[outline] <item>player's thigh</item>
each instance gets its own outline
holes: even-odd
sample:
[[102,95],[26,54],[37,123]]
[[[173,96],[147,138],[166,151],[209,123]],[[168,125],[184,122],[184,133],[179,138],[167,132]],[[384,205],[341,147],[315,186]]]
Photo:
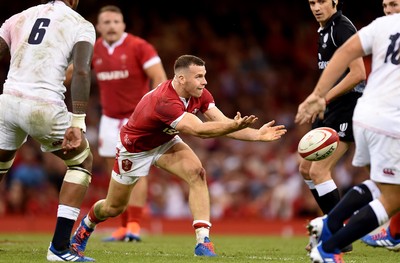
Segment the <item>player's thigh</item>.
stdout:
[[53,152],[61,149],[65,133],[65,131],[71,126],[72,115],[63,103],[58,103],[38,101],[32,101],[30,106],[24,108],[26,116],[20,122],[20,126],[25,131],[33,138],[40,143],[42,152]]
[[144,177],[140,177],[139,179],[136,183],[131,194],[131,200],[143,199],[147,199],[148,180],[148,176],[142,176]]
[[70,126],[72,117],[64,103],[60,102],[36,101],[25,100],[25,104],[21,108],[25,114],[21,119],[20,123],[20,127],[41,144],[41,149],[47,152],[56,150],[61,148],[61,144],[66,130]]
[[343,156],[347,151],[349,148],[350,144],[351,143],[347,142],[340,141],[336,149],[332,154],[331,156],[322,160],[313,162],[313,166],[315,165],[316,167],[321,168],[326,167],[323,169],[331,170],[329,169],[333,168],[336,164]]
[[202,165],[198,157],[188,145],[183,142],[181,142],[174,145],[167,151],[156,161],[156,165],[161,168],[169,172],[178,176],[189,183],[190,177],[200,172],[200,169],[202,169]]
[[27,132],[20,127],[20,123],[21,119],[25,118],[26,112],[21,111],[20,106],[22,103],[26,103],[20,98],[16,97],[6,94],[2,94],[0,97],[0,149],[5,151],[0,155],[5,158],[0,161],[8,161],[11,154],[7,154],[6,151],[14,151],[20,147],[27,139]]
[[340,141],[337,148],[333,153],[331,156],[322,160],[312,162],[310,170],[310,174],[313,181],[315,176],[320,178],[320,177],[328,174],[330,177],[330,172],[333,168],[346,152],[348,149],[350,145],[350,143]]
[[362,167],[369,166],[371,163],[371,158],[370,151],[367,139],[365,129],[357,125],[354,125],[353,129],[354,133],[355,143],[355,150],[352,162],[353,165],[357,167]]
[[398,139],[381,134],[366,130],[365,132],[371,158],[371,162],[370,175],[372,180],[376,182],[390,184],[400,185],[400,178],[399,174],[400,168],[400,139]]

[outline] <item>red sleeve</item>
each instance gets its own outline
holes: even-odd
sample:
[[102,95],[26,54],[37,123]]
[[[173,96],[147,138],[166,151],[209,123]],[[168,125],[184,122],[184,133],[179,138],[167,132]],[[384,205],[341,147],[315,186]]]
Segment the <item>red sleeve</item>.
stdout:
[[168,125],[171,125],[171,123],[181,116],[185,111],[182,102],[176,100],[165,98],[161,98],[160,102],[157,105],[155,109],[157,116],[160,120]]
[[210,104],[215,104],[215,103],[214,99],[211,93],[206,89],[205,88],[201,97],[201,103],[200,112],[204,113],[205,112],[209,109]]
[[137,53],[137,57],[140,62],[141,65],[143,65],[147,62],[154,57],[158,56],[158,54],[156,50],[150,43],[145,40],[138,37],[136,37],[136,45],[135,45]]

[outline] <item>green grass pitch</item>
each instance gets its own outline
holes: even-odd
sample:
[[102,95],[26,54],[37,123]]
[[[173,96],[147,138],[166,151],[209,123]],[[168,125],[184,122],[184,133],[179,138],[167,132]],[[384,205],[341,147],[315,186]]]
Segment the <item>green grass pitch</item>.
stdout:
[[[218,257],[213,258],[195,257],[193,253],[195,244],[194,235],[159,235],[143,236],[143,241],[139,243],[128,243],[124,242],[110,243],[100,242],[103,236],[95,233],[88,244],[86,255],[95,258],[96,262],[113,263],[143,262],[154,263],[209,262],[227,262],[231,263],[262,262],[310,262],[304,249],[309,237],[297,237],[225,235],[211,235]],[[25,262],[29,263],[42,262],[47,262],[46,258],[47,248],[52,236],[48,234],[28,234],[22,233],[8,234],[0,234],[0,262],[14,263]],[[387,263],[400,263],[400,253],[391,252],[385,249],[367,247],[358,240],[354,245],[354,251],[344,256],[346,263],[382,262]]]

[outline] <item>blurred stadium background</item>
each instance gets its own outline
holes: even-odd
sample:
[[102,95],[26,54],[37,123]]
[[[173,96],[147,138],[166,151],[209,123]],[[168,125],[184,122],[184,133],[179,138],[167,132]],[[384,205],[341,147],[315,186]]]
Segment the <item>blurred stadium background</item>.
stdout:
[[[311,92],[319,74],[316,68],[317,24],[310,11],[306,0],[280,1],[265,0],[235,1],[222,0],[216,1],[207,0],[194,3],[179,1],[162,1],[157,3],[144,1],[127,1],[81,0],[77,11],[95,25],[97,12],[102,5],[113,4],[122,8],[127,26],[127,31],[145,38],[157,48],[169,78],[173,77],[173,63],[178,56],[184,54],[194,54],[206,60],[208,87],[214,95],[217,104],[227,116],[234,116],[237,110],[244,114],[256,114],[260,119],[259,124],[275,119],[279,124],[285,124],[289,133],[277,143],[249,143],[223,139],[209,139],[185,138],[201,159],[207,171],[212,202],[212,221],[224,220],[261,222],[258,229],[264,225],[267,230],[273,231],[262,222],[294,222],[318,215],[316,204],[297,171],[298,157],[296,150],[299,139],[308,130],[308,126],[294,126],[293,120],[299,103]],[[0,186],[0,221],[14,223],[18,219],[25,220],[27,228],[39,230],[53,228],[58,200],[58,191],[65,169],[62,163],[49,154],[41,153],[35,142],[29,140],[20,151],[15,163],[4,182]],[[157,226],[161,221],[165,222],[182,220],[186,222],[191,218],[186,199],[187,189],[179,179],[154,168],[150,176],[149,198],[146,210],[146,218]],[[95,158],[92,184],[82,208],[84,214],[96,200],[105,197],[109,177],[103,161],[97,154],[97,127],[100,114],[98,91],[94,83],[91,92],[91,101],[87,119],[88,135]],[[343,8],[344,13],[360,28],[383,14],[380,0],[366,1],[345,0]],[[335,176],[342,192],[352,185],[366,178],[366,173],[351,166],[351,151],[336,168]],[[25,0],[21,1],[0,1],[0,21],[35,4],[40,1]],[[4,82],[8,67],[8,57],[0,60],[0,83]],[[9,230],[9,224],[1,224],[0,232]],[[20,222],[20,230],[25,230]],[[368,57],[365,64],[369,67]]]

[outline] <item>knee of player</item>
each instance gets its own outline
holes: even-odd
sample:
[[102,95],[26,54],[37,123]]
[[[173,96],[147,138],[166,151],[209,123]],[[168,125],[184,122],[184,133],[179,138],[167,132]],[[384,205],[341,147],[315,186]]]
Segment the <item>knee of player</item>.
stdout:
[[91,172],[92,169],[93,157],[92,153],[89,146],[89,144],[87,141],[87,145],[85,149],[81,152],[71,158],[67,160],[64,160],[65,163],[68,167],[79,166]]
[[307,180],[311,180],[310,175],[310,169],[312,168],[313,162],[308,161],[304,159],[301,159],[299,163],[299,172],[303,177],[303,178]]
[[90,186],[91,180],[91,172],[79,166],[71,166],[70,168],[69,166],[64,177],[64,181],[71,183],[82,185],[86,187]]
[[191,184],[204,183],[202,182],[206,181],[206,173],[205,169],[201,166],[200,166],[196,168],[192,168],[189,172],[189,183]]
[[299,172],[305,180],[306,179],[311,179],[309,173],[310,171],[309,167],[305,167],[304,165],[299,165]]
[[329,170],[324,169],[320,167],[311,166],[310,170],[309,171],[309,176],[312,180],[319,179],[323,180],[322,179],[326,180],[331,179],[331,174]]
[[82,161],[81,166],[89,171],[92,171],[93,159],[93,155],[91,151],[89,150],[87,157]]
[[72,158],[68,160],[63,160],[68,167],[67,171],[64,177],[64,181],[68,182],[82,185],[88,187],[91,181],[91,174],[93,157],[89,147],[89,146],[83,151]]

